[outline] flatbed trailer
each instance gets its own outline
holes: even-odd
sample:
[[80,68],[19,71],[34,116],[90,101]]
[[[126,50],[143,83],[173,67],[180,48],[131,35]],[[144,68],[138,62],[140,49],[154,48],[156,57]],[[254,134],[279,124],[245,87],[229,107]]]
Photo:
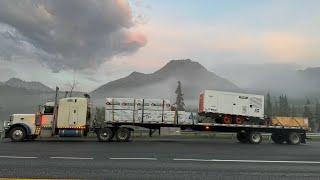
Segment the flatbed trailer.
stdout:
[[153,123],[143,123],[121,122],[105,122],[93,128],[97,135],[99,141],[104,142],[112,141],[114,139],[117,141],[123,142],[130,141],[131,137],[131,132],[134,131],[134,127],[142,127],[150,130],[149,132],[151,136],[155,129],[160,131],[161,127],[177,127],[182,130],[189,129],[194,131],[205,132],[226,132],[237,133],[237,137],[238,141],[242,143],[259,144],[262,142],[262,133],[272,133],[271,138],[274,143],[281,144],[285,143],[295,145],[302,143],[306,143],[306,133],[308,129],[301,127],[276,126],[272,125],[259,125],[237,124],[204,123],[184,124],[175,124]]

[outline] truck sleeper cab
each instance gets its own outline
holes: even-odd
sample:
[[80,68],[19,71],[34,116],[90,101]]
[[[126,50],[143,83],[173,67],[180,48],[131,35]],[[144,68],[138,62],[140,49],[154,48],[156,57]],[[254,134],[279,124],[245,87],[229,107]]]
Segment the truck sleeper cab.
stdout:
[[5,137],[11,138],[12,141],[16,141],[33,140],[43,133],[47,134],[47,137],[58,135],[62,137],[73,137],[86,136],[89,130],[90,118],[90,109],[89,102],[88,98],[75,97],[66,98],[60,99],[58,103],[56,116],[54,112],[55,107],[53,102],[48,102],[40,108],[39,112],[35,114],[13,114],[10,118],[10,120],[6,122],[5,131]]

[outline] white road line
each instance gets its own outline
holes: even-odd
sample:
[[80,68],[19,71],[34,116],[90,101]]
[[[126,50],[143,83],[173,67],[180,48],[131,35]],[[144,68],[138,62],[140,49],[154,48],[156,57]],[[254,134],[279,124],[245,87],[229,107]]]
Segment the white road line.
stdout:
[[159,160],[156,158],[108,158],[111,160]]
[[87,157],[50,157],[50,159],[61,159],[76,160],[92,160],[95,158]]
[[318,161],[278,161],[260,160],[230,160],[212,159],[172,159],[175,161],[191,161],[208,162],[231,162],[248,163],[284,163],[301,164],[320,164],[320,162]]
[[4,158],[15,159],[36,159],[39,157],[31,157],[17,156],[0,156],[0,158]]

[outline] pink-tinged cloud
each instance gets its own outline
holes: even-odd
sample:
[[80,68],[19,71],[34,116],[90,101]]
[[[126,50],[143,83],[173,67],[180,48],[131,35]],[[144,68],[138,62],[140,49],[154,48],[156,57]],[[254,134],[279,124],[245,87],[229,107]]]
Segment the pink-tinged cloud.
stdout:
[[147,38],[143,33],[139,32],[128,32],[126,35],[126,43],[131,44],[136,44],[140,46],[142,46],[146,45],[147,41]]
[[258,32],[252,29],[245,27],[233,25],[216,25],[212,26],[200,25],[190,26],[186,27],[182,25],[168,24],[148,24],[139,28],[140,30],[145,32],[148,37],[148,44],[139,53],[142,59],[160,59],[169,60],[175,58],[187,58],[200,57],[204,54],[209,54],[214,59],[217,55],[224,56],[224,59],[228,59],[229,53],[232,60],[255,59],[258,61],[289,62],[297,62],[302,59],[305,60],[320,58],[320,51],[317,50],[320,44],[320,40],[302,31],[293,32],[291,31],[284,31],[280,32],[276,31],[262,32]]
[[267,33],[262,39],[262,47],[266,54],[268,54],[272,57],[280,61],[286,62],[290,61],[301,60],[305,60],[317,58],[320,58],[320,53],[318,50],[320,43],[319,39],[318,39],[304,35],[292,33],[284,32],[275,32],[271,33]]

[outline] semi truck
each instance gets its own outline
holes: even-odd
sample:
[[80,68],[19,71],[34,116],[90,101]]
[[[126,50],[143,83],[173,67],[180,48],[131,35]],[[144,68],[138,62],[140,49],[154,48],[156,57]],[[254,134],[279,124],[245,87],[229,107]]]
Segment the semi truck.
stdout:
[[[150,135],[163,127],[177,127],[183,130],[187,129],[195,131],[208,132],[227,132],[236,133],[239,142],[244,143],[259,144],[262,140],[262,133],[271,133],[271,138],[274,143],[281,144],[285,143],[296,145],[302,143],[306,143],[306,132],[309,130],[307,126],[297,123],[293,125],[270,121],[269,118],[264,117],[263,96],[258,95],[208,90],[206,90],[200,94],[199,101],[199,110],[195,113],[175,110],[171,105],[169,100],[163,99],[127,98],[106,98],[105,103],[105,117],[99,120],[95,119],[91,116],[91,105],[89,96],[83,97],[71,97],[63,98],[58,100],[57,95],[54,102],[47,102],[34,114],[13,114],[8,121],[5,122],[5,137],[11,138],[12,141],[18,141],[33,140],[39,136],[81,137],[87,135],[89,131],[96,133],[98,141],[103,142],[115,141],[122,142],[126,142],[131,140],[131,135],[136,127],[142,127],[148,129]],[[198,119],[203,116],[212,120],[209,122],[203,122]],[[307,119],[301,122],[308,123]]]

